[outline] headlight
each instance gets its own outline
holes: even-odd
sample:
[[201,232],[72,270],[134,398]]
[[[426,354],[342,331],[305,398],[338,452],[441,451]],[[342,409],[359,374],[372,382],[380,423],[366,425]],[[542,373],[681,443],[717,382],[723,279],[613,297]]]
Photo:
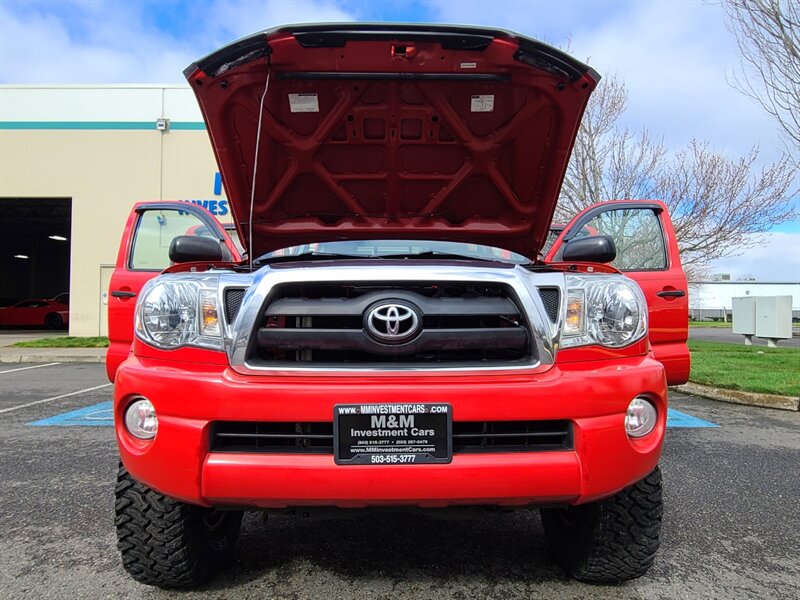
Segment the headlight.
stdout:
[[567,292],[566,313],[561,342],[563,348],[597,344],[607,347],[618,348],[628,345],[642,338],[647,333],[647,308],[645,299],[638,285],[630,279],[620,275],[580,275],[570,275],[566,276]]
[[172,349],[184,346],[194,346],[213,349],[222,349],[222,325],[219,318],[218,276],[201,276],[167,275],[151,280],[142,291],[136,310],[136,334],[147,343],[162,349]]

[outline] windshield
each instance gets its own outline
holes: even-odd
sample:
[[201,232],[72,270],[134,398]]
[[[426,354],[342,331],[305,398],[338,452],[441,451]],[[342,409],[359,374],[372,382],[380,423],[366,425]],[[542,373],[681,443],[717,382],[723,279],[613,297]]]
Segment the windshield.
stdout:
[[540,250],[540,255],[543,256],[547,254],[551,247],[563,230],[565,228],[562,226],[555,226],[550,228],[549,232],[541,251]]
[[281,249],[261,256],[258,261],[292,256],[313,255],[343,256],[357,258],[376,258],[453,257],[476,260],[487,260],[515,264],[525,264],[531,262],[522,255],[504,249],[477,244],[441,241],[415,240],[358,240],[354,241],[339,241],[308,244]]
[[241,256],[244,256],[246,253],[239,237],[235,224],[231,223],[223,224],[223,228],[228,235],[234,245]]

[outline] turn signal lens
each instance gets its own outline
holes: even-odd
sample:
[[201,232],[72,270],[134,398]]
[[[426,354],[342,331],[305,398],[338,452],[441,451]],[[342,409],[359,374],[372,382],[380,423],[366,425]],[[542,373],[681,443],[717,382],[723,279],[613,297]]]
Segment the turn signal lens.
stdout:
[[584,316],[584,294],[583,290],[569,290],[566,311],[565,329],[564,331],[565,335],[579,335],[583,332]]
[[638,438],[645,436],[653,431],[657,421],[657,412],[655,406],[646,399],[637,397],[629,405],[625,419],[625,429],[629,437]]
[[221,331],[218,315],[217,298],[216,290],[201,290],[200,296],[201,322],[200,333],[204,336],[221,336]]
[[130,434],[138,439],[145,440],[149,440],[155,437],[158,427],[158,421],[154,407],[150,401],[144,398],[140,398],[129,405],[125,413],[125,425]]

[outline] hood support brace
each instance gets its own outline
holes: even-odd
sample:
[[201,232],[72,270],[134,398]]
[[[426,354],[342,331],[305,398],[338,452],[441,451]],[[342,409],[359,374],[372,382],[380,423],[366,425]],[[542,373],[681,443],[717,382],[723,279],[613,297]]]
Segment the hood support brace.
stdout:
[[256,137],[250,203],[249,207],[248,230],[248,253],[249,271],[253,272],[253,257],[254,253],[252,245],[253,233],[254,209],[254,202],[256,190],[256,183],[262,127],[262,123],[265,101],[269,87],[271,71],[271,54],[267,53],[266,60],[267,74],[263,93],[260,100],[258,122]]

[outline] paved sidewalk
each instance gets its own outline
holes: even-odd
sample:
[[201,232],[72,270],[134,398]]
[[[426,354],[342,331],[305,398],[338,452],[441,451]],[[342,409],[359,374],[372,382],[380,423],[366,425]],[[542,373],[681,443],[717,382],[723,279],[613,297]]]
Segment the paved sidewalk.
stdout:
[[42,363],[65,362],[77,362],[100,363],[105,362],[106,348],[26,348],[10,346],[1,346],[0,351],[0,363]]
[[13,330],[0,333],[0,363],[34,363],[77,362],[100,363],[105,362],[106,348],[27,348],[14,346],[17,342],[63,336],[67,333],[39,330]]

